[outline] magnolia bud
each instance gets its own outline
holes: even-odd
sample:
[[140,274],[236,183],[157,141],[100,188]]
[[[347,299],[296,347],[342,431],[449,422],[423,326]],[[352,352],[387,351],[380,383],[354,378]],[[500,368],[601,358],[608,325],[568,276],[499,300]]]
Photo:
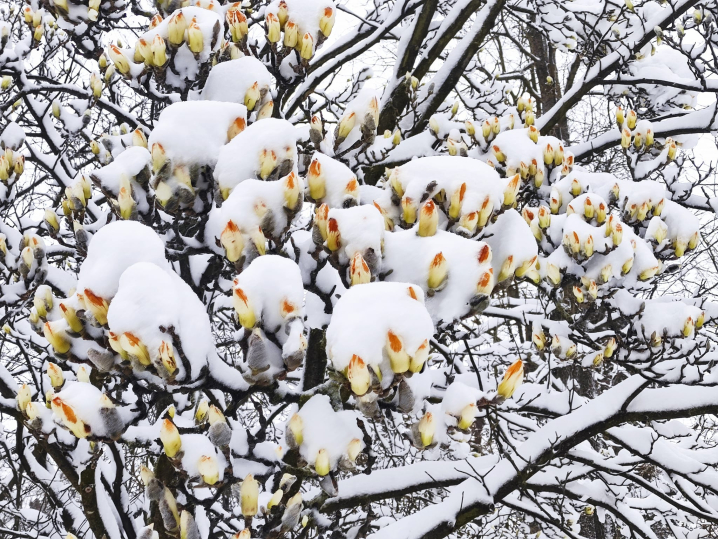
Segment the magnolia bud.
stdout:
[[435,235],[437,230],[439,217],[437,208],[433,200],[428,200],[422,207],[420,212],[419,219],[418,235],[424,237]]
[[515,270],[515,264],[513,255],[509,255],[505,260],[501,267],[497,281],[500,283],[507,279],[513,275]]
[[26,384],[22,384],[18,390],[16,397],[17,405],[19,411],[25,413],[28,405],[31,401],[31,392],[30,387]]
[[428,274],[427,285],[430,289],[438,289],[442,286],[446,279],[448,274],[448,263],[442,252],[439,252],[433,259],[430,265]]
[[515,391],[522,384],[524,373],[523,364],[522,360],[518,360],[510,366],[505,373],[502,380],[497,389],[497,393],[505,399],[511,398]]
[[230,219],[220,235],[220,242],[225,250],[227,259],[231,262],[235,262],[239,260],[242,254],[244,247],[244,240],[240,231],[234,222]]
[[240,487],[240,502],[242,515],[247,518],[255,516],[257,514],[258,508],[259,484],[250,473],[245,478]]
[[137,360],[141,365],[149,366],[151,362],[147,349],[140,339],[133,334],[125,331],[120,337],[120,344],[123,350],[131,357]]
[[64,376],[63,372],[57,364],[53,363],[49,363],[47,371],[48,376],[53,389],[57,390],[63,386],[64,382]]
[[338,223],[335,218],[329,218],[327,224],[327,237],[326,241],[328,249],[333,252],[338,250],[341,246],[341,238],[338,226]]
[[352,259],[350,265],[350,270],[351,286],[368,283],[371,281],[371,273],[369,268],[361,253],[357,252]]
[[518,193],[520,186],[520,177],[517,173],[510,181],[504,191],[503,205],[508,207],[513,206],[516,201],[516,197]]
[[400,374],[406,372],[409,368],[411,359],[405,349],[401,338],[393,332],[390,329],[387,334],[386,350],[390,360],[390,364],[393,372]]
[[328,453],[326,449],[320,449],[317,454],[314,465],[316,473],[320,476],[326,476],[330,471],[330,466],[331,466]]
[[234,307],[237,313],[240,324],[246,329],[252,329],[256,323],[256,317],[251,303],[248,297],[242,288],[236,287],[234,288],[233,299]]
[[217,460],[214,456],[205,456],[200,457],[198,464],[198,471],[205,484],[209,485],[213,485],[219,481],[219,472]]
[[417,350],[414,355],[411,359],[409,369],[413,373],[417,373],[421,371],[425,362],[428,358],[429,354],[429,341],[425,340],[420,346]]
[[330,7],[325,7],[323,13],[319,23],[320,30],[325,37],[329,37],[334,25],[335,18],[335,14],[334,10]]
[[307,174],[307,180],[309,187],[309,191],[310,197],[316,201],[322,200],[326,195],[326,179],[322,171],[322,167],[320,162],[318,159],[314,159],[310,164]]
[[179,432],[173,422],[170,419],[166,418],[162,421],[160,432],[160,438],[166,454],[170,459],[176,456],[180,450],[182,444]]
[[463,408],[460,415],[457,427],[462,430],[466,430],[470,428],[474,421],[477,413],[477,408],[475,403],[470,403]]
[[427,412],[418,423],[418,431],[420,435],[421,444],[425,447],[432,445],[436,429],[436,421],[434,418],[432,413]]
[[51,322],[46,322],[43,327],[43,332],[46,339],[51,345],[57,354],[65,354],[71,349],[71,342],[68,338],[65,331],[65,324],[63,320],[59,320]]
[[368,369],[362,358],[357,355],[353,355],[349,363],[347,370],[347,376],[353,393],[359,396],[365,395],[371,385],[371,377]]
[[281,29],[279,19],[274,13],[270,12],[266,16],[265,21],[267,29],[267,36],[268,40],[272,43],[277,43],[280,38]]
[[109,49],[109,54],[110,58],[113,62],[119,72],[123,75],[129,73],[130,69],[129,63],[122,50],[120,50],[115,44],[110,44]]
[[455,190],[450,199],[449,216],[452,219],[457,219],[460,214],[462,203],[467,187],[466,182],[463,182],[459,188]]
[[203,51],[204,47],[204,37],[202,32],[197,22],[196,17],[193,18],[188,27],[187,36],[188,34],[188,44],[189,48],[193,53],[198,54]]

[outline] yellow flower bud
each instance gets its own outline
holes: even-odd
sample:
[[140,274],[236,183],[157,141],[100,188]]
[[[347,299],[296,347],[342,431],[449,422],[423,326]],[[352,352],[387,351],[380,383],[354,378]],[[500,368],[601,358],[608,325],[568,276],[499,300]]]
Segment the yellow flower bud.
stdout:
[[235,262],[239,260],[242,255],[244,248],[244,240],[240,231],[236,224],[230,219],[220,235],[220,242],[224,248],[227,259],[231,262]]
[[64,376],[63,372],[57,364],[53,363],[48,363],[47,373],[51,384],[53,389],[57,390],[63,386],[64,382]]
[[235,309],[237,312],[240,324],[246,329],[252,329],[256,323],[256,316],[252,305],[248,297],[242,288],[235,286],[233,296]]
[[335,14],[334,10],[330,7],[325,7],[323,13],[319,23],[320,30],[325,37],[329,37],[334,25],[335,18]]
[[350,265],[350,270],[351,286],[368,283],[371,281],[371,273],[369,268],[361,253],[357,252],[352,259]]
[[420,436],[421,444],[425,447],[432,445],[436,429],[436,421],[431,413],[427,411],[419,422],[418,429]]
[[326,476],[330,471],[330,461],[328,453],[325,449],[320,449],[317,454],[314,464],[316,473],[320,476]]
[[160,433],[160,438],[163,444],[166,455],[170,458],[172,458],[176,456],[180,450],[182,444],[179,432],[173,422],[170,419],[166,418],[162,422]]
[[147,349],[140,339],[133,334],[125,331],[120,337],[120,344],[123,350],[131,357],[137,360],[141,365],[149,366],[151,362]]
[[521,384],[523,381],[524,373],[523,362],[518,360],[510,366],[505,373],[502,380],[497,389],[497,393],[505,399],[511,398],[515,391]]
[[209,485],[213,485],[219,481],[219,471],[216,457],[204,455],[199,459],[198,466],[198,471],[205,484]]
[[438,211],[434,202],[430,199],[422,206],[419,217],[418,235],[424,237],[435,235],[437,230],[439,217],[438,215]]
[[462,430],[466,430],[470,428],[474,421],[476,416],[477,410],[476,404],[472,402],[464,407],[461,411],[457,427]]
[[46,322],[43,327],[43,332],[46,339],[51,345],[57,354],[65,354],[71,349],[71,343],[65,331],[65,323],[61,320],[51,322]]
[[368,369],[362,358],[357,355],[353,355],[347,368],[347,379],[349,380],[352,392],[358,396],[366,395],[371,383],[371,377]]
[[438,252],[433,259],[430,265],[428,274],[427,285],[430,289],[437,289],[442,286],[446,279],[448,274],[448,263],[442,252]]
[[317,201],[322,200],[326,194],[326,180],[322,170],[321,162],[317,159],[314,159],[310,164],[307,175],[307,180],[311,198]]
[[28,405],[31,401],[31,392],[30,387],[26,384],[22,384],[19,389],[16,396],[17,406],[19,411],[25,413]]
[[330,218],[327,223],[327,236],[326,243],[329,250],[333,252],[338,250],[341,246],[341,238],[338,226],[338,223],[335,218]]
[[198,54],[203,51],[204,47],[204,37],[202,32],[197,22],[196,17],[193,18],[189,25],[187,30],[188,40],[188,44],[189,48],[193,53]]
[[246,518],[256,516],[258,509],[259,484],[250,473],[245,478],[240,487],[240,503],[242,515]]

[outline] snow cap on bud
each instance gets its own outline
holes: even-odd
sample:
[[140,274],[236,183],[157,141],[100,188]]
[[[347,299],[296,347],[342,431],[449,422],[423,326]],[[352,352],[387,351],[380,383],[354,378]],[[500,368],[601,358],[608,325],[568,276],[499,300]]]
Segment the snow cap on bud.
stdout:
[[253,475],[249,474],[245,478],[240,487],[240,503],[242,515],[245,517],[251,517],[256,516],[258,509],[259,483],[254,479]]
[[438,227],[439,215],[435,203],[430,198],[421,208],[419,218],[419,226],[417,232],[419,236],[426,237],[435,235]]
[[350,270],[351,286],[355,285],[369,283],[371,279],[371,272],[366,262],[359,251],[357,252],[352,259],[350,265]]
[[347,376],[353,393],[359,396],[366,394],[371,383],[371,377],[367,366],[362,358],[355,354],[352,357],[347,368]]
[[436,431],[436,420],[431,412],[426,412],[418,424],[418,431],[420,435],[421,444],[425,447],[432,445]]
[[510,366],[505,373],[502,380],[497,389],[497,393],[506,399],[511,398],[515,391],[521,384],[523,381],[524,373],[523,362],[518,360]]
[[176,456],[180,450],[182,444],[179,432],[173,422],[169,418],[165,418],[162,422],[160,433],[160,438],[166,454],[170,459]]

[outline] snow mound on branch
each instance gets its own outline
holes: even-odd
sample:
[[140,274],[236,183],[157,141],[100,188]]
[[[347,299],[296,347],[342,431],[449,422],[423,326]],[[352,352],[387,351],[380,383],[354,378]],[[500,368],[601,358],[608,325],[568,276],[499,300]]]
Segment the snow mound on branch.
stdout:
[[[202,368],[206,366],[214,345],[209,319],[204,305],[185,282],[170,269],[164,269],[152,263],[140,262],[126,269],[119,280],[119,288],[108,310],[108,325],[113,332],[119,335],[126,332],[133,334],[146,346],[153,363],[158,364],[160,345],[164,342],[173,345],[178,372],[176,380],[188,380],[197,378]],[[180,349],[188,361],[186,366],[182,360]],[[180,342],[174,342],[172,331]]]
[[[336,303],[333,316],[326,333],[327,353],[335,369],[340,372],[347,367],[353,355],[361,357],[366,364],[379,367],[383,362],[389,363],[384,351],[388,331],[391,330],[403,340],[405,350],[411,357],[423,343],[432,336],[434,329],[431,317],[424,304],[424,293],[419,287],[404,283],[375,282],[352,287]],[[410,294],[410,287],[418,299],[414,299]],[[381,372],[392,372],[388,367]]]
[[268,70],[257,58],[246,56],[237,59],[220,63],[212,68],[205,84],[202,94],[202,100],[209,101],[231,102],[244,105],[245,94],[253,84],[257,83],[262,96],[266,95],[271,89],[272,79]]
[[385,280],[397,282],[409,282],[421,287],[424,292],[429,291],[428,282],[430,264],[440,252],[446,260],[448,271],[446,286],[426,299],[427,308],[436,324],[440,321],[448,322],[466,315],[470,309],[469,301],[476,295],[477,286],[482,275],[491,268],[491,255],[489,254],[483,264],[479,262],[480,254],[486,243],[468,239],[449,232],[438,230],[434,236],[424,237],[418,236],[415,229],[385,233],[385,254],[382,271],[388,274]]
[[148,262],[163,268],[170,268],[165,256],[164,244],[153,229],[135,221],[117,221],[104,226],[94,235],[90,243],[87,256],[80,269],[77,291],[82,292],[86,289],[107,300],[111,299],[117,292],[121,275],[129,267],[139,262]]
[[335,219],[337,223],[340,236],[340,264],[347,264],[358,251],[372,268],[373,264],[368,262],[375,258],[379,258],[383,250],[385,228],[383,216],[375,207],[366,205],[343,209],[335,208],[328,211],[328,220]]
[[337,412],[332,408],[329,397],[325,395],[313,395],[297,413],[303,419],[303,441],[299,448],[300,454],[309,464],[313,465],[320,450],[325,448],[329,457],[331,468],[335,467],[341,458],[346,455],[349,444],[355,439],[360,440],[363,449],[363,435],[356,423],[358,415],[352,411],[343,411]]
[[[320,152],[315,152],[312,157],[309,176],[316,167],[320,169],[320,181],[324,183],[325,195],[316,201],[318,203],[326,203],[329,208],[342,208],[346,202],[354,201],[359,202],[356,189],[351,193],[347,193],[347,187],[359,187],[356,176],[349,167],[338,161]],[[311,193],[311,183],[308,187]],[[355,185],[350,185],[353,181]]]
[[[206,237],[211,239],[219,237],[230,220],[247,236],[245,240],[249,244],[249,236],[259,227],[268,236],[278,238],[290,223],[289,217],[284,205],[285,201],[284,195],[285,189],[284,180],[269,182],[253,179],[248,179],[239,184],[229,195],[220,208],[213,208],[209,216],[206,232]],[[299,183],[299,192],[303,192],[304,182],[295,172],[294,180]],[[210,247],[219,254],[224,254],[223,249],[215,245],[214,241],[210,241]]]
[[228,130],[236,119],[241,118],[246,122],[247,116],[246,107],[242,104],[206,101],[190,101],[172,104],[161,112],[156,128],[150,134],[148,145],[150,150],[155,143],[161,144],[165,151],[168,159],[175,165],[215,166],[221,149],[228,141]]
[[492,248],[492,266],[494,275],[497,279],[502,267],[510,255],[513,257],[513,262],[516,269],[538,255],[538,247],[535,239],[527,223],[516,210],[510,209],[498,217],[495,223],[488,225],[483,233],[481,238]]
[[459,416],[466,406],[473,403],[475,404],[484,394],[478,389],[465,384],[460,381],[454,381],[445,391],[442,402],[442,406],[445,413],[456,416]]
[[[304,314],[304,290],[301,272],[296,263],[289,259],[276,255],[266,255],[257,258],[234,280],[234,287],[243,290],[254,310],[256,316],[262,320],[262,324],[268,331],[277,332],[292,319],[298,317],[303,320]],[[285,303],[290,304],[293,308],[289,313],[285,307],[286,316],[281,313]]]
[[196,478],[200,476],[198,465],[201,457],[208,456],[216,458],[219,472],[219,481],[223,480],[227,462],[225,457],[212,443],[207,436],[199,434],[182,434],[180,437],[182,442],[181,445],[182,454],[181,463],[182,470],[186,472],[190,478]]
[[90,427],[91,431],[91,435],[100,437],[109,435],[106,429],[104,420],[100,411],[101,407],[100,402],[103,392],[90,383],[67,381],[64,385],[62,391],[56,394],[65,403],[71,406],[78,419],[82,421]]
[[297,156],[296,143],[298,132],[289,121],[272,118],[267,118],[251,125],[220,150],[214,173],[214,177],[220,189],[232,189],[242,181],[252,178],[259,178],[261,166],[261,155],[263,150],[274,153],[276,164],[283,172],[282,176],[287,174],[296,167]]
[[124,176],[136,181],[135,179],[138,175],[142,175],[145,179],[145,183],[149,179],[150,171],[151,157],[150,153],[146,148],[139,146],[133,146],[128,148],[120,154],[109,164],[92,172],[92,178],[97,180],[103,188],[117,195],[120,189],[120,179]]
[[413,160],[399,167],[392,172],[402,187],[404,197],[410,198],[419,204],[435,196],[443,190],[446,195],[445,210],[449,207],[451,196],[465,183],[466,189],[461,208],[461,216],[480,210],[487,195],[494,208],[500,208],[503,200],[503,192],[509,180],[501,178],[494,168],[481,161],[467,157],[451,156],[432,156]]

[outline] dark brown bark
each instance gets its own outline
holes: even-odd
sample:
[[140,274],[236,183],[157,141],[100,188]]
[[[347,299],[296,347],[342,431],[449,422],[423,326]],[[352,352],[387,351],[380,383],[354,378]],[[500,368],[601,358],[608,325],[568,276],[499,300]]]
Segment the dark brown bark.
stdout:
[[[537,116],[551,109],[561,97],[561,89],[559,80],[555,49],[551,47],[543,34],[532,26],[528,25],[527,30],[527,38],[531,54],[536,58],[535,71],[540,93]],[[568,141],[569,135],[567,118],[564,114],[548,132],[542,134],[554,136],[562,140]]]

